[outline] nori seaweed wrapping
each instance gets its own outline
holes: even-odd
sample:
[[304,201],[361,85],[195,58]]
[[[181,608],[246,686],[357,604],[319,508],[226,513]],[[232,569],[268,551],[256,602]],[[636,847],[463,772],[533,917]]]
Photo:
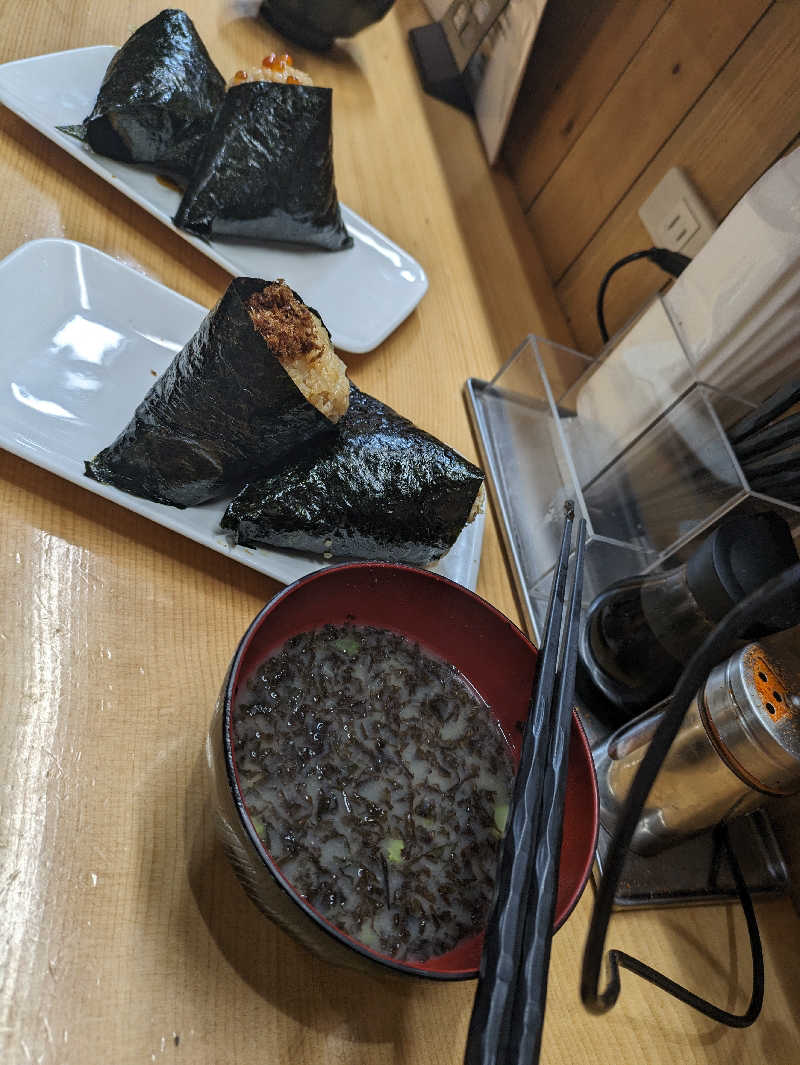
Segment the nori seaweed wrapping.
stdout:
[[263,290],[269,283],[256,278],[237,278],[138,406],[130,422],[113,443],[84,465],[87,476],[132,494],[178,507],[192,506],[235,492],[253,475],[261,475],[311,441],[335,429],[334,424],[307,401],[254,325],[244,302],[252,293]]
[[331,122],[332,90],[323,87],[257,81],[231,86],[215,119],[202,156],[186,190],[174,220],[178,227],[207,238],[223,236],[255,241],[283,241],[318,246],[332,251],[350,247],[353,243],[343,223],[334,181]]
[[253,480],[230,503],[221,522],[223,528],[234,531],[237,543],[275,546],[324,554],[426,565],[442,556],[454,543],[468,519],[483,479],[483,473],[451,448],[371,396],[351,385],[349,409],[337,425],[337,434],[259,481]]
[[225,81],[213,63],[190,18],[183,11],[171,9],[161,12],[137,30],[113,57],[105,74],[93,111],[85,121],[86,138],[94,152],[128,163],[142,164],[185,184],[193,173],[216,112],[225,94]]

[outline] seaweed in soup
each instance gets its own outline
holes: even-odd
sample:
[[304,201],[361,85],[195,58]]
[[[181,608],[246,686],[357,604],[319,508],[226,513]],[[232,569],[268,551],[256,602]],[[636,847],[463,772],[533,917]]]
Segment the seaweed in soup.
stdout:
[[278,241],[308,244],[331,250],[347,249],[353,243],[343,223],[334,180],[331,121],[332,91],[323,87],[255,81],[231,86],[217,114],[202,155],[175,216],[175,225],[195,234],[210,238],[222,236],[254,241]]
[[286,878],[316,911],[350,936],[398,960],[420,961],[445,953],[484,927],[493,891],[498,842],[505,825],[513,777],[510,748],[488,707],[455,667],[398,634],[371,626],[330,625],[292,637],[260,666],[240,694],[233,713],[234,755],[246,810],[258,835]]
[[113,57],[106,72],[93,109],[84,124],[86,138],[91,148],[98,153],[124,162],[145,165],[185,185],[194,170],[217,109],[225,96],[225,81],[212,61],[190,18],[181,10],[167,8],[137,30]]
[[[255,470],[265,472],[311,441],[330,432],[347,403],[348,387],[343,365],[335,355],[322,320],[284,281],[267,282],[254,278],[237,278],[138,406],[129,424],[112,444],[86,463],[86,476],[139,496],[182,508],[235,492]],[[320,384],[317,366],[326,371]]]
[[253,479],[228,506],[221,523],[241,544],[265,544],[334,556],[428,564],[448,551],[474,513],[484,477],[479,469],[445,444],[351,383],[349,406],[334,435],[259,480]]

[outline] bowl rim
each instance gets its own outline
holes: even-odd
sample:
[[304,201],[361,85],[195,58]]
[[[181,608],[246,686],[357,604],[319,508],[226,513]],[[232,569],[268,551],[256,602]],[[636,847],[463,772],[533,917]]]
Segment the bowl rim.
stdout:
[[[239,642],[229,667],[222,694],[223,705],[221,719],[224,758],[227,778],[238,817],[259,858],[276,882],[317,927],[341,946],[346,946],[372,962],[409,977],[448,981],[474,979],[479,975],[478,968],[448,971],[424,969],[407,962],[398,962],[388,956],[372,950],[328,921],[298,893],[267,850],[257,833],[247,812],[240,786],[234,758],[231,722],[233,705],[233,691],[242,661],[252,637],[266,616],[277,608],[282,600],[304,585],[324,578],[332,572],[369,569],[385,571],[406,571],[443,583],[475,600],[494,614],[502,622],[511,626],[537,656],[539,651],[522,630],[493,605],[475,592],[436,572],[407,564],[376,561],[354,561],[335,564],[302,576],[276,593],[255,615]],[[572,725],[577,727],[580,743],[584,748],[593,783],[591,813],[593,828],[591,845],[587,850],[587,857],[562,917],[554,926],[554,933],[559,930],[574,910],[584,891],[594,862],[599,830],[599,797],[593,758],[583,726],[573,708]]]

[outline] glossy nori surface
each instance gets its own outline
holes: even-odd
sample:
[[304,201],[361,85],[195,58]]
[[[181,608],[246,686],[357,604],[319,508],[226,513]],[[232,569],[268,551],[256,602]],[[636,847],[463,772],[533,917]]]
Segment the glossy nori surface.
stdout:
[[180,507],[195,505],[236,491],[254,474],[261,475],[316,438],[334,430],[333,424],[305,399],[262,336],[255,330],[244,301],[269,283],[259,279],[237,277],[139,405],[130,422],[115,441],[86,464],[86,475],[137,496]]
[[342,220],[334,180],[331,121],[332,91],[327,88],[260,81],[243,83],[230,88],[218,112],[201,157],[174,219],[176,225],[195,234],[209,238],[223,236],[255,241],[277,241],[308,244],[335,251],[353,245]]
[[124,162],[144,165],[186,184],[191,176],[213,121],[213,117],[225,94],[225,83],[188,16],[183,11],[170,9],[161,12],[137,30],[114,56],[106,72],[93,110],[84,123],[89,146],[98,153]]
[[354,557],[425,565],[440,557],[452,546],[467,521],[483,478],[481,471],[448,446],[351,384],[349,410],[338,423],[336,435],[259,481],[250,482],[230,504],[222,520],[223,527],[234,531],[239,544],[263,544],[309,551],[335,557]]

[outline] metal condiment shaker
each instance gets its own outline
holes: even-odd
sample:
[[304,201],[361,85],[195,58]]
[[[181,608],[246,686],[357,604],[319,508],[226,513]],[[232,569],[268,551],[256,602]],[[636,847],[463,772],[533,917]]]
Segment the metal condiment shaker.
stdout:
[[[750,643],[715,668],[694,698],[655,781],[630,846],[640,854],[655,854],[720,822],[757,808],[770,798],[800,792],[800,677],[787,661],[758,643]],[[602,825],[612,832],[626,798],[632,779],[669,702],[665,700],[618,730],[593,750],[598,779]]]

